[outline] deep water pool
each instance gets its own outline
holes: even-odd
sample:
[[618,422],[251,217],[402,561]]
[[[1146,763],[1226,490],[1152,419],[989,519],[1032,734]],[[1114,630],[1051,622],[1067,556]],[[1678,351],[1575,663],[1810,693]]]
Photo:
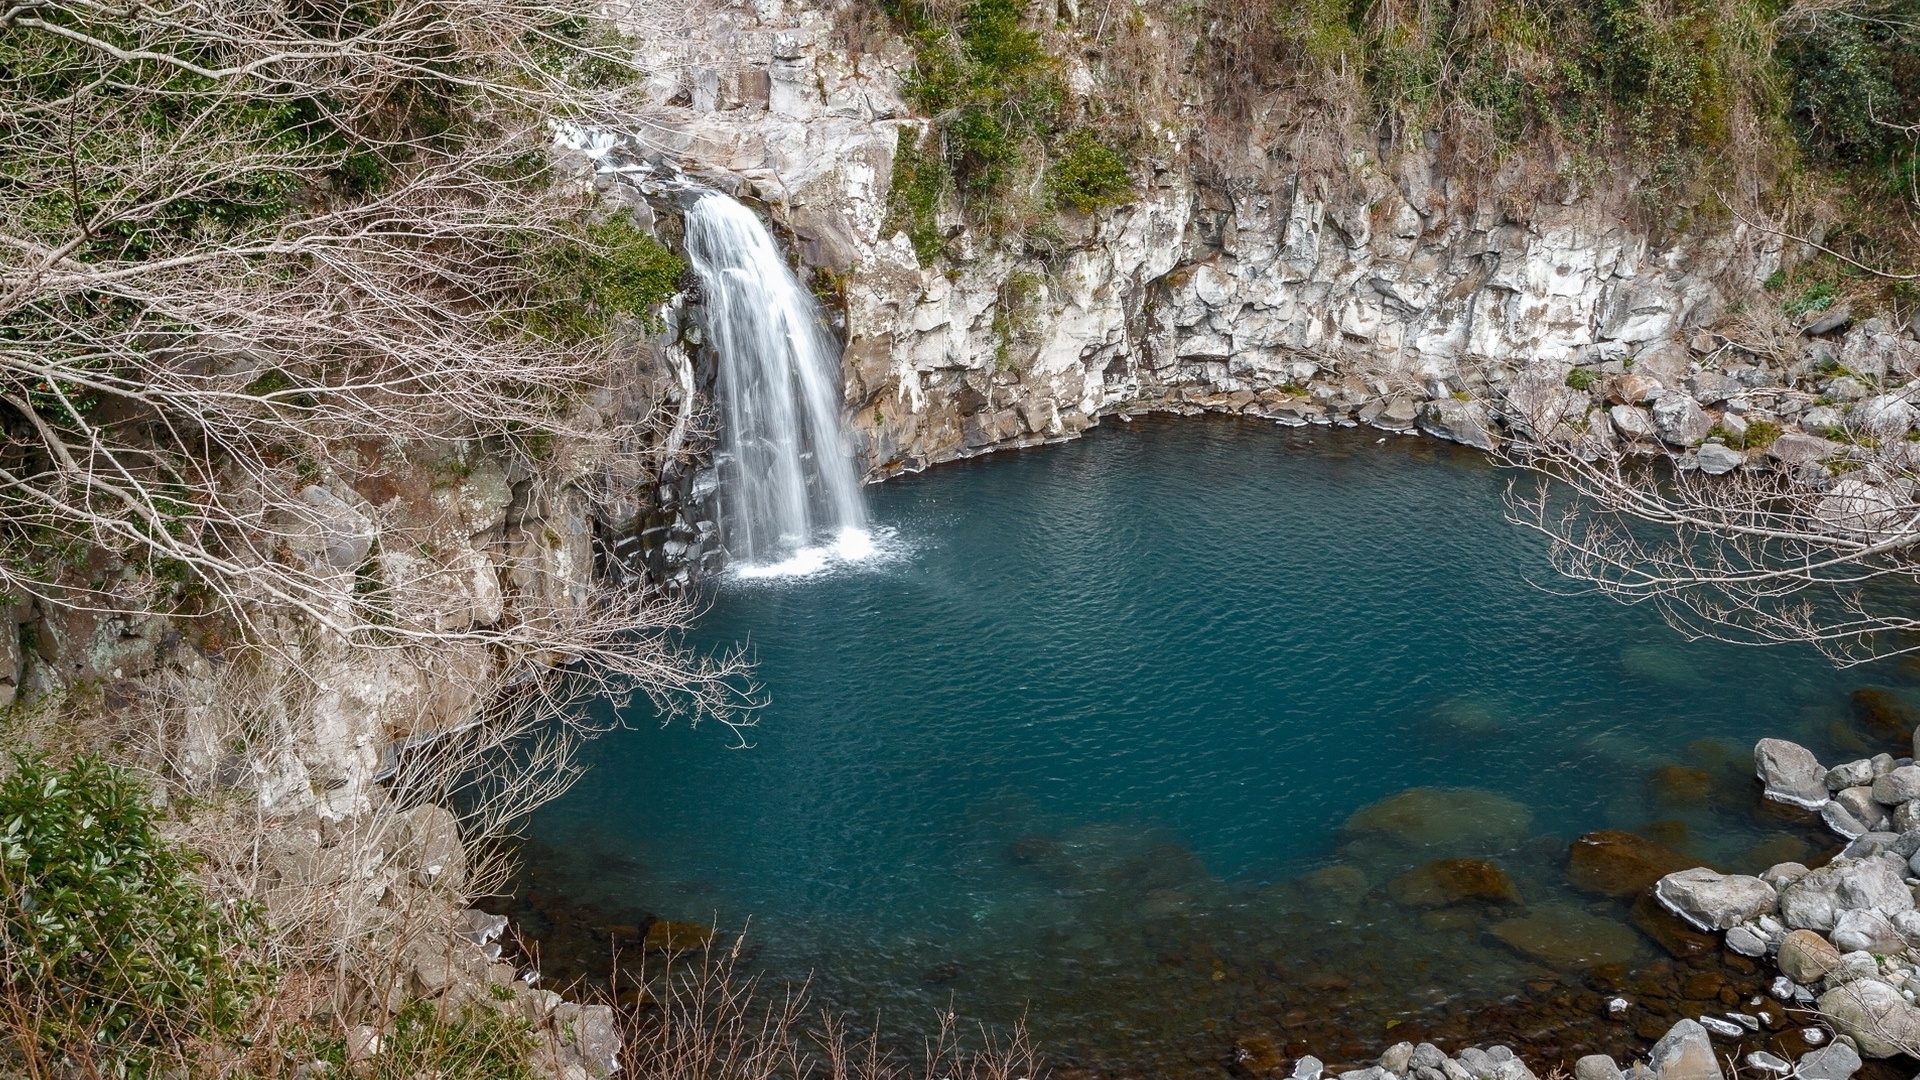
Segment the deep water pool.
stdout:
[[[1904,708],[1902,669],[1890,664],[1840,673],[1810,651],[1685,643],[1649,609],[1564,593],[1538,539],[1502,520],[1506,475],[1475,454],[1423,439],[1199,417],[1108,424],[1075,443],[944,466],[867,489],[889,558],[808,578],[724,582],[697,628],[700,649],[749,645],[769,700],[742,749],[725,727],[660,727],[649,714],[589,746],[585,779],[531,823],[518,916],[543,943],[549,975],[582,974],[649,917],[747,927],[754,965],[778,978],[808,978],[824,1002],[908,1033],[949,1002],[966,1018],[1027,1023],[1052,1058],[1100,1075],[1220,1075],[1239,1057],[1312,1052],[1351,1062],[1405,1036],[1522,1042],[1546,1053],[1628,1048],[1656,1028],[1653,983],[1709,970],[1737,997],[1745,974],[1632,913],[1629,899],[1581,889],[1568,879],[1568,843],[1591,830],[1620,829],[1731,870],[1815,857],[1827,842],[1803,814],[1766,810],[1751,779],[1751,744],[1763,734],[1801,739],[1830,762],[1896,748],[1877,718]],[[1618,993],[1643,1011],[1608,1020],[1602,1001]],[[1865,714],[1852,695],[1865,685],[1890,687]]]

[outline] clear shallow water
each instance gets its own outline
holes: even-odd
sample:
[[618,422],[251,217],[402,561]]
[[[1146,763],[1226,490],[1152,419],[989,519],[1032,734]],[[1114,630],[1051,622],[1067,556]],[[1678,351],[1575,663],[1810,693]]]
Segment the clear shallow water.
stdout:
[[[1625,923],[1625,904],[1573,890],[1564,877],[1568,841],[1592,829],[1635,829],[1733,870],[1815,855],[1817,833],[1801,817],[1756,811],[1748,751],[1760,735],[1801,737],[1830,761],[1884,748],[1850,716],[1849,694],[1868,682],[1899,684],[1894,670],[1837,672],[1810,652],[1686,644],[1649,610],[1559,594],[1539,542],[1501,519],[1504,476],[1475,456],[1429,441],[1215,418],[1110,424],[1076,443],[948,466],[868,490],[892,557],[801,578],[727,581],[697,631],[704,648],[750,644],[771,701],[741,749],[721,727],[661,729],[646,715],[588,748],[593,771],[531,824],[525,897],[551,923],[635,924],[648,915],[751,928],[761,969],[806,978],[828,1002],[909,1030],[940,1004],[1000,1024],[1024,1016],[1054,1056],[1105,1071],[1216,1075],[1249,1038],[1357,1057],[1415,1031],[1505,1018],[1514,1038],[1595,1046],[1600,1035],[1546,1031],[1590,1009],[1596,960],[1643,969],[1664,955],[1634,930],[1578,947],[1571,959],[1514,948],[1501,924],[1536,915],[1562,938],[1594,938],[1593,919]],[[1424,908],[1390,883],[1438,857],[1488,858],[1512,877],[1519,902]],[[1373,830],[1343,826],[1361,808],[1415,787],[1488,790],[1521,805],[1473,796],[1451,818]],[[1527,1002],[1578,996],[1559,1011]]]

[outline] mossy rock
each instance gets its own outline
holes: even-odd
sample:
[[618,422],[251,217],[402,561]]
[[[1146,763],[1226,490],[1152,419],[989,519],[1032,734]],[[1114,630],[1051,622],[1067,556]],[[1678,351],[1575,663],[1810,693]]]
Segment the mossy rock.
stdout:
[[1395,903],[1405,907],[1432,908],[1470,902],[1501,903],[1518,903],[1520,898],[1512,880],[1500,867],[1488,861],[1473,859],[1448,859],[1429,863],[1389,882],[1388,890]]

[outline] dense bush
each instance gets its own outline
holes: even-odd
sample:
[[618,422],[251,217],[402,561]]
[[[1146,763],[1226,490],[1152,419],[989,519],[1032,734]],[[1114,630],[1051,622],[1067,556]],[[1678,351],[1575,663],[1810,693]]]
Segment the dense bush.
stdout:
[[1126,161],[1117,151],[1084,132],[1078,132],[1068,139],[1060,155],[1051,165],[1048,178],[1048,187],[1057,204],[1064,204],[1082,212],[1127,202],[1133,193],[1132,177]]
[[41,1063],[65,1061],[111,1074],[142,1074],[157,1054],[199,1039],[233,1040],[251,1002],[266,986],[268,972],[248,960],[244,944],[260,928],[250,908],[212,903],[195,879],[190,857],[160,835],[143,787],[134,776],[93,757],[78,757],[61,768],[33,758],[17,758],[13,774],[0,783],[0,981],[5,985],[4,1015],[15,1059]]

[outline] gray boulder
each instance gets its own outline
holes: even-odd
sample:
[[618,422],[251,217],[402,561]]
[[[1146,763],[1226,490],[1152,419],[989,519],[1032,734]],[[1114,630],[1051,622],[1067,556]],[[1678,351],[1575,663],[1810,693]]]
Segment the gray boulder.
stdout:
[[1759,878],[1742,875],[1722,875],[1710,869],[1700,867],[1666,875],[1655,885],[1655,898],[1665,907],[1701,930],[1722,931],[1776,910],[1777,895],[1772,886]]
[[1670,391],[1656,399],[1651,407],[1652,420],[1662,440],[1674,446],[1694,446],[1704,439],[1712,426],[1712,421],[1691,396]]
[[1697,451],[1695,460],[1700,471],[1709,475],[1724,475],[1743,465],[1745,461],[1744,455],[1738,451],[1719,443],[1705,443]]
[[1915,910],[1914,898],[1903,882],[1902,876],[1886,858],[1877,857],[1858,861],[1836,861],[1828,866],[1811,872],[1783,888],[1780,893],[1780,911],[1783,921],[1791,928],[1832,931],[1842,913],[1851,910],[1875,910],[1890,918],[1900,912]]
[[1765,786],[1764,794],[1769,800],[1816,810],[1825,805],[1830,797],[1826,781],[1827,771],[1810,751],[1796,743],[1775,739],[1762,739],[1755,746],[1756,774]]
[[1418,428],[1428,434],[1484,450],[1493,450],[1499,441],[1493,431],[1490,417],[1484,404],[1478,400],[1462,401],[1451,398],[1442,398],[1426,403],[1418,419]]
[[1842,804],[1838,802],[1830,802],[1819,810],[1823,822],[1838,835],[1850,840],[1864,835],[1871,830],[1867,824],[1861,821]]
[[1841,376],[1830,380],[1825,389],[1826,395],[1835,401],[1844,403],[1860,401],[1867,396],[1867,388],[1858,380],[1850,376]]
[[1380,1066],[1397,1075],[1406,1076],[1413,1056],[1414,1044],[1403,1041],[1392,1046],[1383,1052],[1379,1060]]
[[1576,1061],[1574,1069],[1575,1080],[1625,1080],[1618,1065],[1610,1056],[1596,1054],[1581,1057]]
[[1870,791],[1874,800],[1884,806],[1893,807],[1920,797],[1920,766],[1909,765],[1896,768],[1873,781]]
[[1324,1069],[1324,1063],[1316,1057],[1309,1055],[1299,1059],[1290,1075],[1295,1080],[1320,1080]]
[[1754,1051],[1744,1059],[1745,1064],[1764,1073],[1783,1076],[1793,1071],[1792,1064],[1778,1056],[1766,1051]]
[[1632,441],[1657,441],[1659,434],[1650,412],[1642,407],[1630,405],[1615,405],[1608,410],[1608,415],[1615,429],[1622,437]]
[[1702,405],[1710,405],[1725,401],[1741,393],[1744,387],[1737,379],[1719,372],[1703,371],[1684,380],[1684,384],[1697,402]]
[[1862,1059],[1853,1047],[1840,1041],[1830,1045],[1817,1048],[1804,1055],[1798,1063],[1795,1073],[1799,1080],[1847,1080],[1862,1067]]
[[1833,801],[1846,809],[1857,821],[1866,826],[1866,831],[1881,831],[1891,823],[1885,806],[1874,799],[1872,787],[1861,786],[1844,789],[1833,795]]
[[1882,442],[1888,442],[1901,438],[1911,429],[1916,419],[1916,408],[1902,396],[1897,394],[1883,394],[1866,399],[1856,406],[1848,418],[1850,425],[1857,431]]
[[1875,777],[1873,765],[1871,759],[1860,759],[1836,765],[1827,772],[1826,783],[1830,791],[1838,791],[1853,787],[1871,785]]
[[1817,1008],[1840,1032],[1851,1037],[1862,1055],[1873,1058],[1887,1058],[1911,1049],[1920,1049],[1920,1011],[1907,1003],[1896,989],[1877,979],[1868,978],[1855,981],[1828,991],[1818,999]]
[[1650,1065],[1661,1080],[1722,1080],[1722,1075],[1714,1048],[1706,1030],[1696,1021],[1684,1019],[1677,1023],[1654,1046],[1650,1055]]
[[1775,864],[1759,876],[1777,890],[1782,889],[1787,885],[1810,873],[1809,867],[1797,862],[1786,862]]
[[1903,951],[1906,943],[1888,917],[1872,910],[1850,910],[1839,915],[1831,935],[1834,946],[1844,952],[1862,951],[1877,955],[1889,955]]
[[1843,305],[1821,315],[1802,330],[1803,334],[1810,337],[1830,334],[1844,329],[1850,325],[1852,320],[1849,307]]

